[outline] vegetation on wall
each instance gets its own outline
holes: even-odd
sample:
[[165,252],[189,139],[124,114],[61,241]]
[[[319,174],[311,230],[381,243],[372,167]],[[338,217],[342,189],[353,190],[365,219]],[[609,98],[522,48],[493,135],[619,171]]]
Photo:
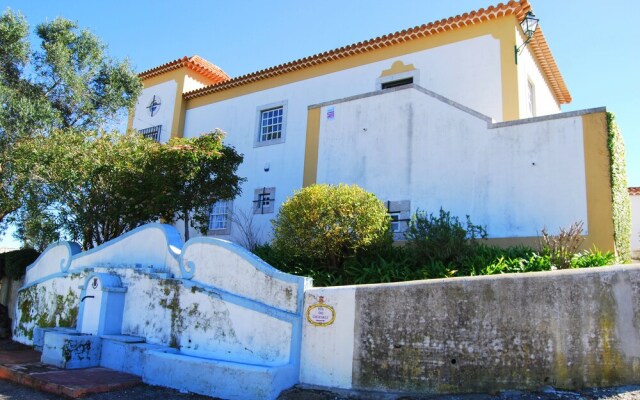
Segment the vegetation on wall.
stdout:
[[607,112],[608,138],[608,144],[610,163],[610,169],[613,211],[614,239],[617,257],[619,262],[626,262],[630,261],[631,255],[631,246],[630,242],[631,234],[631,212],[627,184],[625,153],[624,141],[616,123],[614,113]]

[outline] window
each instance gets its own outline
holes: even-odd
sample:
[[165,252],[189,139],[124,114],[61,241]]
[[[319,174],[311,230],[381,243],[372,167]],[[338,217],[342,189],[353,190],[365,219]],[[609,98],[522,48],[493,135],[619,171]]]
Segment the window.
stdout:
[[527,94],[528,108],[529,112],[532,117],[536,115],[535,98],[535,87],[532,81],[528,79],[527,84]]
[[382,75],[376,79],[375,88],[377,90],[381,90],[393,88],[412,84],[419,85],[420,83],[420,71],[417,69],[412,69],[401,72],[394,73],[388,74],[384,74],[391,71],[383,71],[383,75]]
[[390,216],[390,226],[394,240],[404,240],[404,232],[407,230],[410,219],[410,200],[404,200],[402,201],[387,201],[385,204],[387,208],[388,215]]
[[149,128],[138,130],[138,132],[144,136],[146,138],[150,138],[159,143],[160,139],[162,125],[158,125]]
[[275,208],[275,188],[273,187],[268,188],[264,186],[263,188],[255,189],[254,194],[254,207],[253,205],[254,214],[262,214],[273,213]]
[[285,141],[287,110],[287,101],[282,101],[284,102],[273,103],[258,107],[257,110],[257,119],[256,123],[257,129],[256,135],[254,143],[254,147],[264,146],[273,144],[282,143]]
[[403,231],[401,231],[400,218],[400,212],[389,212],[389,213],[391,220],[390,225],[391,223],[391,231],[394,233],[399,233]]
[[404,85],[411,84],[413,83],[413,77],[408,77],[410,78],[401,79],[393,81],[387,82],[381,84],[381,89],[387,89]]
[[231,201],[227,201],[221,200],[214,203],[211,207],[209,222],[209,230],[211,234],[229,234],[230,229],[231,205]]
[[262,142],[279,139],[282,137],[283,107],[278,107],[278,108],[267,110],[261,112],[260,138],[258,139]]

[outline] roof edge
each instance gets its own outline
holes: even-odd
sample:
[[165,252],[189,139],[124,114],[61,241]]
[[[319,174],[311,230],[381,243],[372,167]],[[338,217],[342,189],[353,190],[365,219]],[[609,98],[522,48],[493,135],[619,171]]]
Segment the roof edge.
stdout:
[[[514,15],[518,22],[522,20],[531,7],[527,0],[522,0],[518,2],[512,0],[505,4],[503,3],[452,17],[443,19],[393,33],[338,48],[257,71],[184,93],[183,98],[188,100],[281,75],[337,60],[420,38],[429,36],[510,15]],[[547,43],[540,29],[538,34],[534,36],[532,51],[540,63],[553,92],[561,105],[571,101],[571,96],[552,56]]]
[[189,69],[208,79],[215,81],[214,85],[226,81],[230,79],[230,78],[222,69],[203,58],[197,55],[190,57],[185,56],[161,65],[157,67],[139,73],[138,76],[141,80],[144,80],[170,72],[184,67]]

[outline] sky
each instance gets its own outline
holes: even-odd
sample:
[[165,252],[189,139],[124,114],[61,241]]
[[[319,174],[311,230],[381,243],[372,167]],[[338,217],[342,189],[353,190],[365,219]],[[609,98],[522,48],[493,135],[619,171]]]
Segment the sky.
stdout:
[[[396,0],[392,2],[373,0],[325,0],[319,3],[296,0],[244,1],[203,0],[181,1],[154,0],[82,0],[0,0],[0,12],[10,8],[23,14],[33,29],[37,24],[60,16],[75,21],[82,27],[90,29],[108,45],[108,55],[118,59],[127,58],[137,71],[143,71],[184,56],[199,55],[222,68],[229,76],[234,77],[386,34],[497,4],[489,0]],[[640,13],[640,0],[529,0],[534,12],[573,99],[572,103],[562,106],[562,112],[605,106],[615,114],[626,144],[628,186],[640,186],[640,26],[637,20]],[[7,233],[0,241],[0,248],[19,246]]]

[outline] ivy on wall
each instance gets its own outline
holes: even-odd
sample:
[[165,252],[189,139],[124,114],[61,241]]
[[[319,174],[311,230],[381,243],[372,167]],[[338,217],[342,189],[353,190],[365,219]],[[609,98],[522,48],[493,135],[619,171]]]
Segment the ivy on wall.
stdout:
[[608,145],[610,160],[610,171],[613,207],[614,242],[616,250],[616,254],[619,262],[630,262],[631,215],[629,198],[627,184],[625,154],[625,148],[623,140],[615,120],[615,116],[612,112],[607,112],[608,140]]

